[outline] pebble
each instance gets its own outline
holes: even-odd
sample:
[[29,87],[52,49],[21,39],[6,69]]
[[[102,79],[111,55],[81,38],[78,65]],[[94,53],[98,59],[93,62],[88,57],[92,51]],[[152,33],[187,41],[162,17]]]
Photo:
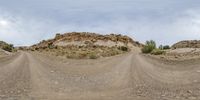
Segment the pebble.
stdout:
[[58,83],[56,80],[55,82],[56,86]]
[[6,95],[0,95],[0,98],[2,98],[6,97]]
[[11,95],[13,92],[14,91],[10,91]]
[[197,70],[197,73],[200,73],[200,70]]
[[192,93],[192,91],[190,90],[188,90],[187,93]]
[[195,80],[192,82],[196,82],[195,83],[199,81]]
[[175,97],[176,99],[180,99],[180,97],[178,96]]
[[17,93],[21,93],[20,89],[19,91],[18,89]]
[[163,94],[160,96],[164,97],[167,95]]
[[194,100],[198,98],[195,97],[190,97],[187,99]]

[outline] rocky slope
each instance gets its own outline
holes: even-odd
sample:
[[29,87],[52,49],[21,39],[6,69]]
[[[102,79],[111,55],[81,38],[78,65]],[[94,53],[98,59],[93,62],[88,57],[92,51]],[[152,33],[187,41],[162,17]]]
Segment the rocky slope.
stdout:
[[0,41],[0,56],[2,56],[10,54],[10,52],[12,52],[14,48],[12,44],[9,44],[3,41]]
[[176,43],[171,47],[175,49],[178,48],[200,48],[200,40],[184,40],[186,41],[181,41],[177,43]]
[[7,45],[9,45],[9,44],[3,41],[0,41],[0,47],[1,49]]
[[51,54],[59,56],[65,56],[68,58],[95,58],[102,57],[111,56],[127,52],[133,47],[135,46],[140,47],[144,46],[138,42],[135,42],[134,40],[127,36],[113,34],[107,35],[103,35],[94,33],[82,32],[73,32],[69,33],[61,34],[56,34],[55,38],[54,39],[44,40],[39,43],[30,47],[32,51],[48,52]]

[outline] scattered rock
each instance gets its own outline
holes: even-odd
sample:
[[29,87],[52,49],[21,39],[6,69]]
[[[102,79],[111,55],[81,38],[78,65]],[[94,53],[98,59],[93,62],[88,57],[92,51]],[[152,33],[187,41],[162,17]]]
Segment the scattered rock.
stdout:
[[55,81],[54,84],[56,84],[56,85],[60,83],[57,81]]
[[196,83],[199,81],[197,80],[192,81]]
[[163,94],[160,96],[164,97],[167,95]]
[[189,90],[186,92],[191,94],[192,92],[193,91]]
[[6,95],[0,95],[0,98],[2,98],[6,97]]
[[189,100],[196,100],[198,98],[194,97],[188,97]]

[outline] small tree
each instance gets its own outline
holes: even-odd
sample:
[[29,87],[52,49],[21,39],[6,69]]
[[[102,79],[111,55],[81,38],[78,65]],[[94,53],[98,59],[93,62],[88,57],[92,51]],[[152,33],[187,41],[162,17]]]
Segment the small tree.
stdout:
[[163,45],[160,45],[159,48],[161,50],[163,50]]
[[166,46],[163,46],[164,51],[166,49],[170,49],[170,46],[168,45],[164,45]]
[[146,41],[146,43],[144,47],[142,48],[142,52],[145,53],[151,53],[155,48],[156,50],[156,45],[155,41],[151,40],[150,41]]

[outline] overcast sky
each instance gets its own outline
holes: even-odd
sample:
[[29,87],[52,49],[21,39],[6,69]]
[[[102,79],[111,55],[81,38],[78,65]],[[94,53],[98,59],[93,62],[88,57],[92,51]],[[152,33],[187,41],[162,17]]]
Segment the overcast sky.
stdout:
[[55,33],[62,33],[75,31],[82,32],[95,32],[104,34],[111,33],[118,33],[122,34],[127,35],[143,43],[147,40],[151,39],[155,40],[159,44],[172,44],[180,40],[196,39],[200,39],[200,0],[0,0],[0,40],[1,40],[18,45],[31,45],[38,42],[42,40],[54,37]]

